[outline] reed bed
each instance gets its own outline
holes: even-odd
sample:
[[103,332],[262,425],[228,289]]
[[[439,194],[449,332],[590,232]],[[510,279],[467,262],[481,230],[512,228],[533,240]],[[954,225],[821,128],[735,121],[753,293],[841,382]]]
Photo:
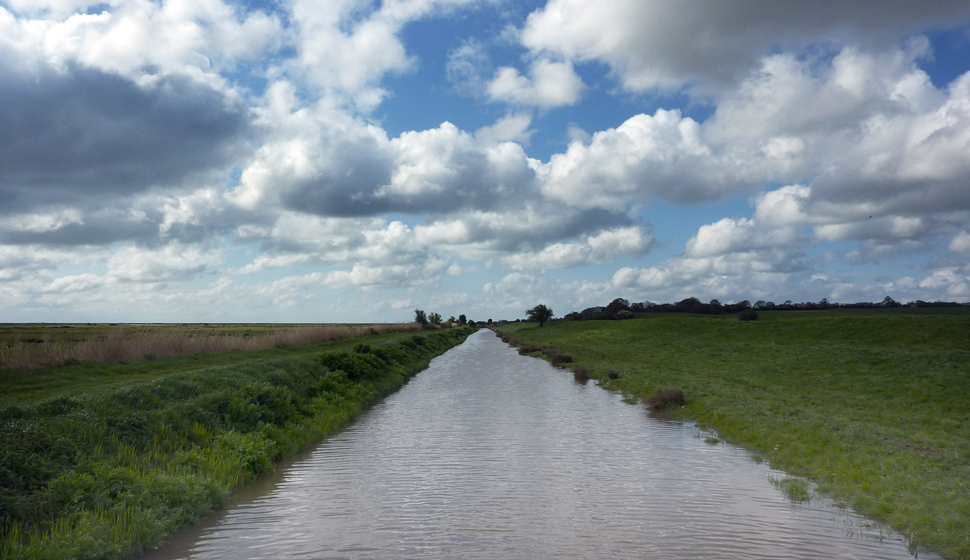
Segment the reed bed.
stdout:
[[422,327],[416,323],[397,323],[393,324],[331,325],[313,325],[288,328],[254,336],[213,332],[198,332],[168,328],[148,328],[129,332],[122,328],[113,329],[106,335],[93,337],[81,341],[59,340],[47,335],[40,342],[16,340],[7,345],[0,345],[0,369],[15,370],[28,370],[77,362],[95,362],[134,361],[189,354],[255,350],[325,342],[374,334],[417,331]]

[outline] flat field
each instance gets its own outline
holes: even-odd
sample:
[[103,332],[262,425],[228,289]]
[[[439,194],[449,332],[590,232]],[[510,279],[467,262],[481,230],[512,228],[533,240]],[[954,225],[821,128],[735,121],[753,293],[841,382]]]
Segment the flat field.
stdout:
[[722,440],[746,447],[776,466],[815,482],[820,491],[907,534],[913,547],[931,548],[948,558],[970,559],[970,309],[845,311],[761,312],[760,320],[741,322],[734,316],[647,314],[626,321],[559,321],[542,327],[529,323],[502,325],[496,328],[519,344],[533,344],[547,358],[566,353],[574,359],[567,367],[585,370],[603,386],[624,392],[632,400],[642,400],[663,388],[681,388],[687,405],[667,411],[671,417],[693,421],[717,433],[710,441]]

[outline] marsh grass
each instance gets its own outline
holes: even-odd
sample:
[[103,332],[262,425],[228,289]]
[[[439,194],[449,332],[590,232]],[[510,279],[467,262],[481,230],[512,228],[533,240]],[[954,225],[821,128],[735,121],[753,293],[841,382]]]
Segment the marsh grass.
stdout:
[[366,335],[420,330],[420,326],[415,323],[400,324],[275,326],[271,330],[235,329],[226,327],[206,329],[170,326],[125,326],[86,328],[78,325],[68,332],[65,326],[51,328],[15,329],[8,325],[7,335],[0,337],[0,370],[28,370],[80,362],[94,362],[133,361],[186,354],[214,353],[232,351],[246,351],[323,342]]
[[721,440],[745,447],[774,466],[813,482],[817,491],[887,524],[910,538],[918,534],[921,548],[928,547],[948,558],[970,559],[970,399],[970,316],[962,310],[937,313],[848,311],[787,313],[763,312],[758,321],[744,322],[718,317],[655,314],[631,321],[564,321],[540,329],[532,325],[501,325],[503,333],[532,344],[552,344],[576,357],[576,365],[588,368],[592,377],[599,379],[610,369],[624,372],[609,384],[634,402],[653,395],[659,387],[679,387],[691,398],[684,406],[667,411],[671,417],[695,421],[703,428],[715,430]]
[[33,404],[0,408],[0,557],[14,559],[106,559],[130,557],[218,506],[241,484],[272,469],[273,460],[291,454],[342,427],[377,400],[395,390],[436,356],[461,341],[475,329],[452,329],[417,335],[387,335],[342,347],[255,359],[251,353],[231,364],[186,371],[116,389],[52,397]]
[[811,498],[811,492],[809,484],[805,481],[798,478],[786,477],[782,479],[769,478],[770,482],[781,491],[788,500],[794,503],[808,502]]

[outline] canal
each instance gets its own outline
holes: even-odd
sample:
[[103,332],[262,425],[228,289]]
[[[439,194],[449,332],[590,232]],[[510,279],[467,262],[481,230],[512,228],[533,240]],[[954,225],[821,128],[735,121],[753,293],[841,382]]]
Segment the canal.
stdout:
[[619,395],[573,381],[572,375],[541,360],[520,356],[489,331],[479,331],[460,346],[435,359],[426,370],[347,429],[278,468],[275,474],[243,490],[230,506],[145,556],[143,560],[206,559],[385,559],[430,558],[480,559],[577,558],[724,559],[731,558],[912,559],[902,537],[818,497],[795,505],[770,481],[786,478],[737,447],[706,442],[706,435],[690,424],[669,422],[649,416],[643,406],[626,404]]

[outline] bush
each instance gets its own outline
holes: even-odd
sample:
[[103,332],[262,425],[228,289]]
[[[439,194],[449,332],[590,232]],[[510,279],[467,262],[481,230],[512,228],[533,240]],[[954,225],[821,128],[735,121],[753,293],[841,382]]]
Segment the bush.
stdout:
[[645,399],[646,403],[650,410],[657,411],[662,411],[675,406],[683,406],[685,402],[683,391],[677,388],[665,388],[659,390],[654,394]]
[[555,366],[559,366],[564,364],[573,362],[574,358],[568,354],[556,354],[550,357],[550,362]]
[[748,308],[740,313],[738,317],[738,321],[753,321],[757,320],[759,316],[757,312],[753,308]]
[[582,384],[586,384],[589,379],[589,373],[587,369],[582,367],[577,367],[573,372],[574,376],[574,380],[578,383]]

